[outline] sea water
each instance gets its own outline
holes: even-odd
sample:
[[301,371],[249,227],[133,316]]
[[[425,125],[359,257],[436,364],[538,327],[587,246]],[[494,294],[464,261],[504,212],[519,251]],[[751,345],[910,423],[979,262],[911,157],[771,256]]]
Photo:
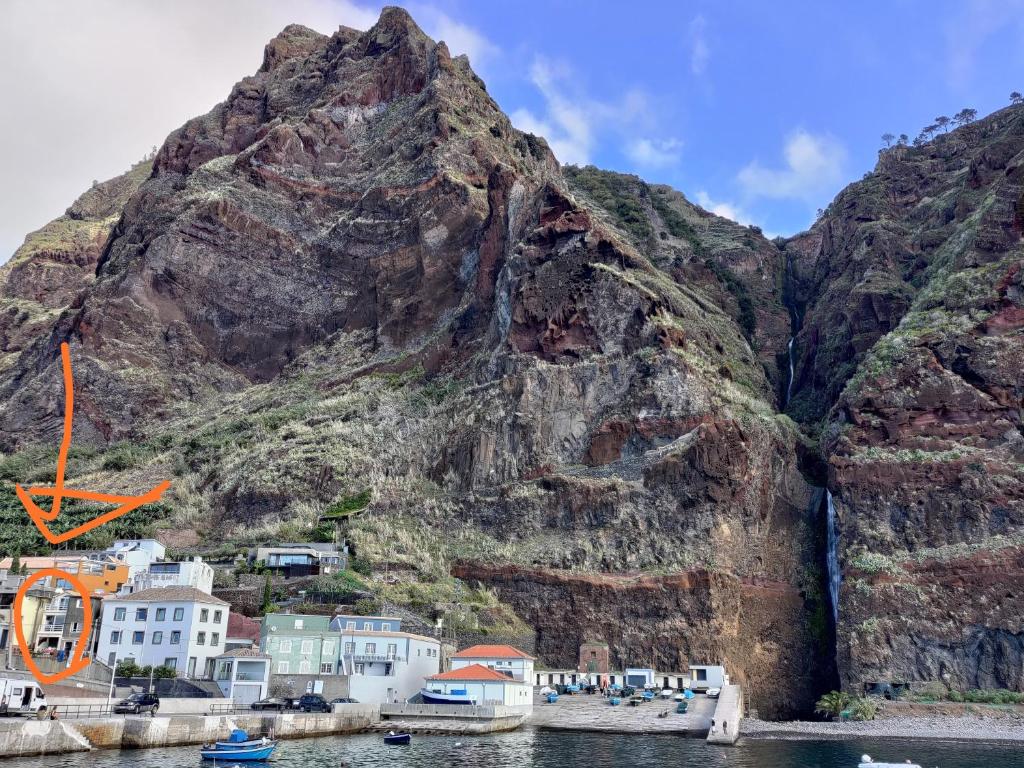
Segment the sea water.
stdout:
[[[319,768],[406,766],[413,768],[561,768],[577,766],[584,768],[797,768],[855,768],[862,753],[869,753],[876,761],[899,762],[909,759],[927,768],[1024,768],[1024,745],[1012,746],[934,741],[852,739],[840,741],[743,740],[735,747],[710,747],[702,740],[670,735],[612,734],[524,729],[514,732],[484,736],[414,736],[409,746],[386,746],[378,733],[281,742],[267,768]],[[11,768],[183,768],[213,768],[211,763],[202,763],[196,746],[157,749],[108,751],[9,760]]]

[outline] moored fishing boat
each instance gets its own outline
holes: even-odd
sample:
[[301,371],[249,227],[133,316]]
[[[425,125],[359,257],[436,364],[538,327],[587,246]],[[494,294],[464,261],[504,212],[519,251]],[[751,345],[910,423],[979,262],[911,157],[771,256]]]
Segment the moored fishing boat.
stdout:
[[467,689],[453,689],[447,693],[439,691],[432,691],[424,688],[419,692],[423,703],[428,704],[463,705],[473,705],[477,702],[468,695]]
[[232,761],[240,762],[265,761],[271,756],[277,745],[278,741],[265,737],[251,740],[245,731],[237,729],[232,731],[229,740],[206,745],[200,748],[201,758],[209,760]]

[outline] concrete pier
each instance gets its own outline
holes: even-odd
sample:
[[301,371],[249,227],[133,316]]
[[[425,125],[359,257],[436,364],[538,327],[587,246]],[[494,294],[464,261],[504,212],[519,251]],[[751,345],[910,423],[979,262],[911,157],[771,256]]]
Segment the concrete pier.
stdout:
[[531,712],[531,707],[492,705],[471,706],[467,705],[449,705],[390,703],[380,705],[381,721],[375,728],[386,731],[391,730],[413,733],[482,734],[514,730],[522,725]]
[[713,718],[714,725],[708,733],[706,741],[711,744],[728,745],[734,745],[739,738],[740,726],[742,715],[742,693],[739,685],[726,685],[722,687]]

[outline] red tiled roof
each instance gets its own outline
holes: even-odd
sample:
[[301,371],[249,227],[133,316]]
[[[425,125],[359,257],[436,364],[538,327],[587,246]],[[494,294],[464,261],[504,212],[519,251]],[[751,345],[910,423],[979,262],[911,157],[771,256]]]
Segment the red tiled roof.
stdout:
[[260,638],[260,622],[244,615],[244,614],[233,612],[229,614],[228,621],[227,638],[243,638],[258,642]]
[[452,658],[471,659],[508,658],[534,659],[535,658],[526,653],[509,645],[497,645],[479,644],[462,650],[454,654]]
[[472,681],[491,681],[514,682],[511,678],[479,664],[473,664],[462,668],[452,670],[428,677],[429,680]]

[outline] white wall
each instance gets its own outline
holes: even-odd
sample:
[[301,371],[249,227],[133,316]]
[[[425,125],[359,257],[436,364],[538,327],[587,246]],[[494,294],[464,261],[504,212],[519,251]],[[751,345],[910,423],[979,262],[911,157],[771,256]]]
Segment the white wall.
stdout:
[[512,677],[516,680],[530,682],[534,681],[534,663],[532,659],[515,658],[511,659],[503,658],[452,658],[452,669],[458,669],[477,664],[502,672],[511,672]]
[[441,689],[445,693],[450,693],[454,690],[465,690],[470,697],[479,705],[498,703],[511,706],[532,706],[532,688],[530,684],[511,681],[505,682],[483,682],[439,680],[428,680],[425,687],[429,690]]

